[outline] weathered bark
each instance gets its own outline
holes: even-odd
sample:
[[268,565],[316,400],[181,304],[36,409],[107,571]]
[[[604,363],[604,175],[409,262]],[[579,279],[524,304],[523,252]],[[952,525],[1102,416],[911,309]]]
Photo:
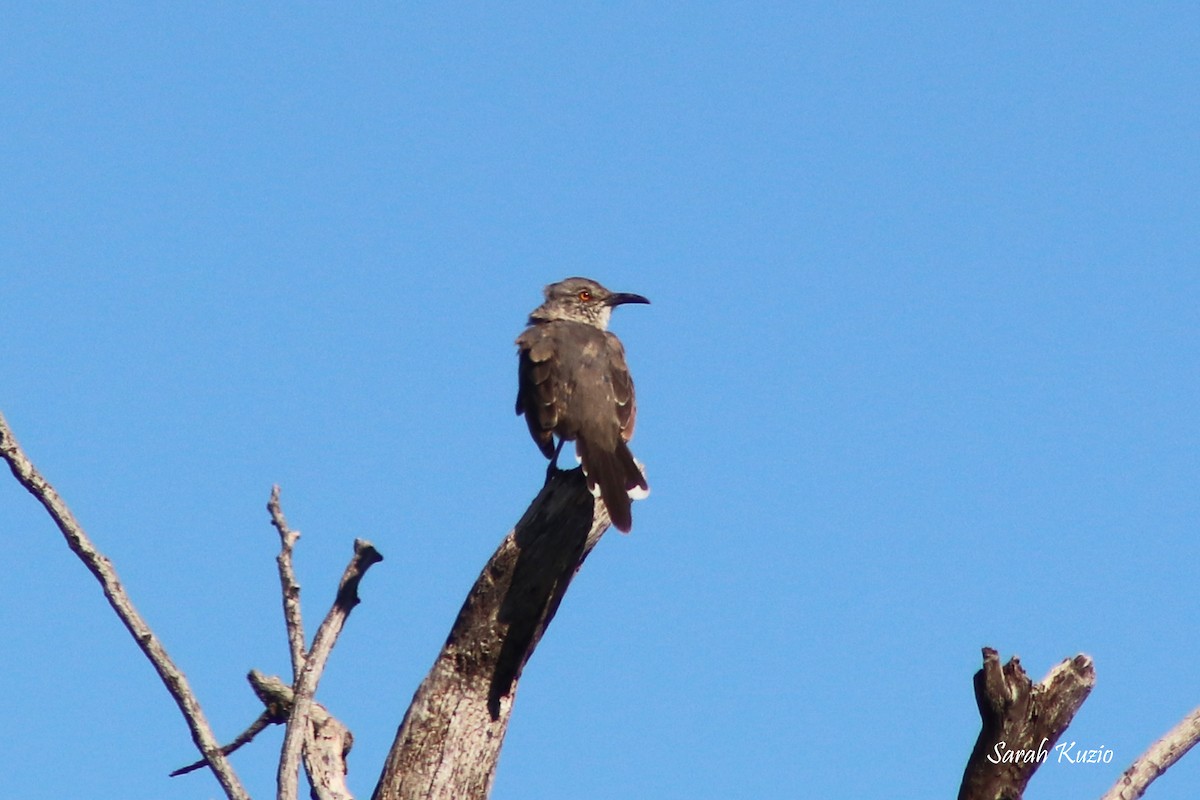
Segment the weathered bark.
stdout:
[[1100,800],[1136,800],[1141,797],[1152,782],[1161,775],[1200,741],[1200,707],[1191,712],[1161,739],[1153,745],[1127,769],[1113,787]]
[[1090,692],[1096,680],[1091,658],[1081,654],[1054,667],[1041,683],[1033,685],[1015,656],[1001,668],[997,651],[983,648],[983,666],[974,677],[975,694],[982,721],[982,729],[965,770],[958,800],[1020,800],[1028,781],[1053,748]]
[[[347,751],[352,740],[346,727],[325,713],[321,720],[309,719],[316,706],[313,697],[326,663],[352,609],[359,604],[358,586],[369,567],[383,559],[370,542],[357,538],[354,543],[354,555],[344,571],[333,605],[315,634],[311,648],[304,657],[303,667],[293,687],[293,706],[289,715],[277,775],[279,800],[294,800],[298,795],[298,771],[302,750],[319,746],[339,755],[324,756],[310,751],[306,763],[314,791],[319,799],[350,797],[344,785],[345,766],[341,749],[344,743]],[[311,771],[314,765],[320,768],[317,775]]]
[[[353,800],[345,781],[347,771],[346,760],[353,744],[353,737],[348,729],[328,712],[323,705],[314,701],[311,705],[303,749],[303,760],[315,800]],[[265,706],[265,711],[241,734],[231,743],[222,748],[225,755],[229,755],[251,741],[269,725],[288,723],[294,704],[293,687],[275,676],[269,676],[252,669],[247,677],[255,693]],[[187,774],[208,764],[202,760],[171,772],[171,777]]]
[[554,614],[574,574],[610,523],[602,503],[594,502],[580,470],[554,473],[509,535],[501,543],[469,593],[435,664],[419,687],[399,729],[374,795],[374,800],[471,800],[485,798],[490,790],[520,674]]
[[299,680],[306,657],[305,637],[300,599],[301,589],[294,572],[293,559],[294,547],[301,533],[290,528],[283,512],[280,500],[280,487],[274,484],[267,507],[281,541],[281,550],[276,560],[281,583],[284,616],[291,660],[293,685]]

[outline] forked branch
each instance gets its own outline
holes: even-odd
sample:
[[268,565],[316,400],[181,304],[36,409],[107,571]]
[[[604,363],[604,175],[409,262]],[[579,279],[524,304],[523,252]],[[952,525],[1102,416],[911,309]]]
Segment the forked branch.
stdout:
[[[306,741],[316,735],[335,742],[338,747],[345,740],[345,749],[349,750],[349,732],[334,720],[329,728],[321,725],[314,729],[318,722],[326,722],[333,719],[326,713],[320,720],[312,718],[315,706],[313,697],[329,656],[352,609],[360,602],[358,587],[367,570],[383,558],[367,540],[355,539],[354,554],[342,577],[334,603],[315,635],[311,649],[304,657],[301,671],[293,686],[293,703],[282,748],[277,776],[279,800],[296,800],[298,792],[298,771],[301,753]],[[312,774],[310,761],[310,779],[319,794],[320,776]],[[335,732],[332,725],[338,726],[342,730]]]
[[958,800],[1019,800],[1029,780],[1058,740],[1092,689],[1096,677],[1091,659],[1082,653],[1055,666],[1041,683],[1034,685],[1015,656],[1002,668],[997,651],[983,648],[983,668],[977,672],[974,680],[975,694],[983,726],[965,770]]

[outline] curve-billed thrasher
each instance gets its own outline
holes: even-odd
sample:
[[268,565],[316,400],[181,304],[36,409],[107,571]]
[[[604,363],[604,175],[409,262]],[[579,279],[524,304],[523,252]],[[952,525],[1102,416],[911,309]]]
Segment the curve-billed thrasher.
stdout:
[[527,329],[515,340],[519,350],[519,383],[515,413],[524,414],[533,439],[555,468],[558,453],[566,440],[573,440],[590,489],[602,498],[613,524],[624,533],[632,529],[631,498],[645,497],[649,488],[626,443],[631,439],[637,414],[633,383],[626,364],[623,346],[616,336],[606,330],[613,307],[628,303],[650,303],[638,294],[613,293],[591,279],[573,277],[544,287],[545,302],[530,314]]

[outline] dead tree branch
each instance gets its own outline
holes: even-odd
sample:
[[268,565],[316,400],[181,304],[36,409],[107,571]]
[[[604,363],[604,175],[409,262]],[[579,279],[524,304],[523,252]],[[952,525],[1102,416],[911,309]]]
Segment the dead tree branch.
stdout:
[[[296,800],[298,791],[298,773],[301,751],[306,740],[315,735],[311,729],[317,722],[311,718],[315,707],[313,697],[331,651],[352,609],[360,602],[358,587],[367,570],[383,558],[367,540],[355,539],[354,554],[342,577],[334,603],[315,635],[312,647],[303,659],[303,667],[293,687],[293,703],[282,748],[277,778],[279,800]],[[334,721],[341,729],[341,733],[334,733],[331,728],[321,737],[329,742],[343,742],[350,733]],[[321,781],[318,775],[310,774],[315,790]]]
[[1136,800],[1141,797],[1152,782],[1161,775],[1200,741],[1200,707],[1190,713],[1130,766],[1112,788],[1100,800]]
[[313,703],[305,738],[303,754],[305,768],[316,800],[354,800],[345,782],[347,771],[346,759],[353,745],[353,737],[350,731],[319,704]]
[[997,651],[983,647],[983,667],[974,675],[975,694],[982,722],[982,728],[965,770],[958,800],[1019,800],[1029,780],[1068,726],[1094,685],[1095,675],[1091,659],[1082,653],[1055,666],[1039,684],[1033,685],[1015,656],[1001,668]]
[[[241,734],[232,742],[221,749],[226,756],[230,754],[251,741],[263,730],[270,725],[286,723],[292,707],[292,694],[291,687],[285,684],[277,677],[265,675],[257,670],[250,670],[247,679],[258,698],[265,706],[263,713]],[[189,773],[205,765],[206,761],[202,760],[171,772],[169,777],[175,777]]]
[[490,790],[520,674],[557,609],[576,571],[610,524],[602,503],[595,503],[579,469],[553,474],[516,526],[501,543],[473,586],[433,667],[417,691],[399,729],[374,795],[374,800],[482,800]]
[[[270,711],[264,711],[247,729],[230,743],[221,748],[222,753],[227,756],[233,753],[252,740],[270,725],[285,721],[273,719]],[[175,770],[169,773],[169,777],[177,777],[190,773],[207,765],[207,761],[201,760]]]
[[[313,701],[303,747],[304,765],[317,800],[353,800],[345,781],[347,770],[346,760],[353,744],[353,737],[349,730],[330,714],[324,706]],[[247,677],[266,709],[262,718],[269,718],[269,723],[286,723],[292,712],[294,697],[293,687],[274,676],[267,676],[253,669]]]
[[274,526],[280,535],[281,549],[277,562],[282,591],[284,616],[292,667],[292,676],[293,684],[299,677],[304,664],[305,652],[305,640],[300,601],[300,588],[294,573],[292,556],[295,543],[300,537],[300,533],[289,528],[280,503],[280,488],[276,484],[272,489],[268,507]]
[[148,658],[185,718],[195,744],[210,766],[227,796],[232,800],[248,800],[248,796],[224,754],[184,675],[173,662],[160,642],[128,597],[110,561],[97,550],[62,498],[36,469],[20,447],[2,414],[0,414],[0,454],[8,464],[16,479],[44,506],[71,548],[101,585],[104,595],[141,650]]

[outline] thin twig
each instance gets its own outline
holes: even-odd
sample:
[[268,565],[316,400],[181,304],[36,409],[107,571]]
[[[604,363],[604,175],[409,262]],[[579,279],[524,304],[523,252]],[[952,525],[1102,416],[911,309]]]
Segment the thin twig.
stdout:
[[[270,711],[264,711],[247,729],[229,744],[222,747],[221,752],[226,756],[230,755],[244,745],[253,740],[256,736],[270,725],[284,722],[285,720],[275,719]],[[175,770],[169,774],[169,777],[175,777],[190,773],[207,765],[206,760],[200,760],[189,765]]]
[[312,647],[305,660],[304,666],[294,688],[294,702],[283,744],[277,778],[279,800],[296,800],[298,789],[298,772],[302,745],[308,730],[315,691],[329,656],[351,610],[359,603],[358,586],[369,567],[383,559],[369,542],[356,538],[354,546],[354,555],[343,574],[334,603],[315,635]]
[[[251,670],[246,677],[256,695],[265,707],[264,711],[249,727],[232,742],[221,749],[224,754],[229,755],[252,740],[269,725],[286,723],[292,707],[292,689],[277,677],[265,675],[257,670]],[[170,773],[170,778],[186,774],[205,765],[206,761],[202,760]]]
[[277,558],[277,562],[282,591],[284,616],[291,658],[293,683],[298,679],[304,664],[305,656],[305,637],[302,619],[300,599],[300,587],[294,574],[292,554],[295,543],[300,537],[300,533],[289,528],[280,504],[280,486],[274,485],[267,508],[270,512],[273,524],[279,534],[281,542],[281,550]]
[[18,444],[4,417],[0,413],[0,454],[8,464],[17,480],[44,506],[71,548],[101,585],[106,598],[140,648],[150,661],[185,718],[195,744],[210,766],[229,800],[248,800],[248,795],[226,758],[183,673],[176,667],[151,629],[135,608],[125,591],[110,561],[96,549],[68,507],[51,485],[41,476]]
[[1100,800],[1135,800],[1142,797],[1149,785],[1200,741],[1200,707],[1190,713],[1130,766],[1112,788]]

